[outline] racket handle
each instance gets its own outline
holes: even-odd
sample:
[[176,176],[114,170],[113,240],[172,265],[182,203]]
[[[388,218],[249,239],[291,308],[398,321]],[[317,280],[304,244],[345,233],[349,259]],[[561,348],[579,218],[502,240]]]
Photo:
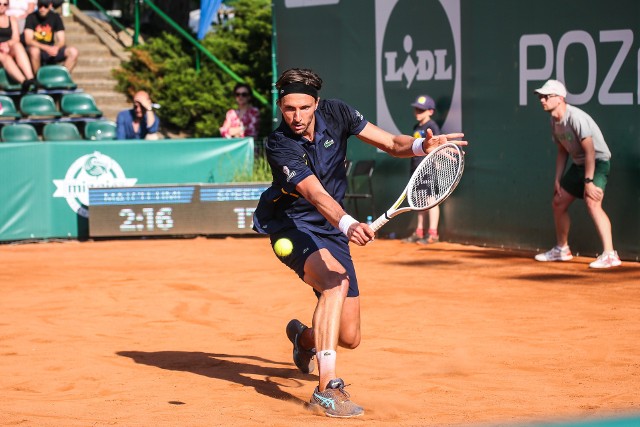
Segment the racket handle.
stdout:
[[390,220],[383,214],[372,223],[371,222],[370,226],[374,232],[376,232]]

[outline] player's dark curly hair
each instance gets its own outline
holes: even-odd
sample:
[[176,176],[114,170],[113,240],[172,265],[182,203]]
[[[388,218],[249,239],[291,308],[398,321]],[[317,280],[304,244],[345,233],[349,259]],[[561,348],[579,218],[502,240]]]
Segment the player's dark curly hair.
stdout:
[[317,90],[321,89],[323,81],[316,73],[309,69],[292,68],[283,72],[276,83],[276,88],[279,89],[291,83],[301,83],[313,87]]

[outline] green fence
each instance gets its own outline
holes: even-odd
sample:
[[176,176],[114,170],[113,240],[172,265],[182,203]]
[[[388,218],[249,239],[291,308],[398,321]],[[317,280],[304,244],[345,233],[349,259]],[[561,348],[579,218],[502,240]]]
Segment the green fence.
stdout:
[[220,183],[230,182],[253,166],[254,144],[252,138],[236,139],[198,139],[147,141],[133,141],[22,143],[0,143],[0,198],[3,207],[0,213],[0,241],[54,238],[86,238],[88,234],[88,220],[89,188],[127,187],[145,184]]
[[[639,61],[640,37],[640,3],[635,0],[594,1],[588,0],[522,2],[501,0],[275,0],[278,28],[278,72],[291,67],[308,67],[317,71],[326,82],[320,96],[327,98],[338,97],[350,102],[368,119],[390,131],[410,133],[414,120],[410,104],[419,93],[431,94],[439,107],[435,118],[445,131],[464,131],[469,142],[465,173],[456,192],[442,205],[442,235],[447,241],[532,250],[551,247],[555,242],[551,204],[556,151],[550,137],[548,113],[543,112],[533,90],[550,77],[565,80],[570,93],[568,101],[590,113],[599,124],[613,153],[612,168],[604,206],[613,224],[614,243],[623,258],[637,260],[640,256],[640,107]],[[374,175],[378,211],[388,208],[409,176],[409,161],[390,158],[354,138],[349,148],[350,159],[375,158],[377,165]],[[599,238],[582,202],[571,207],[573,223],[570,239],[573,251],[590,256],[601,250]],[[412,230],[414,217],[406,214],[384,226],[382,234],[406,235]]]

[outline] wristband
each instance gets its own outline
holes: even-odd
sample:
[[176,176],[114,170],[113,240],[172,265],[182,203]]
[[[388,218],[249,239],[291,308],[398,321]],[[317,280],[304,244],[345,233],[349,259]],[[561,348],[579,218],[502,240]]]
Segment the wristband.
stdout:
[[415,156],[426,156],[427,154],[424,150],[423,146],[424,138],[418,138],[413,141],[412,148],[412,150]]
[[351,225],[355,223],[360,223],[356,219],[347,214],[346,214],[341,217],[338,227],[340,231],[348,237],[348,231]]

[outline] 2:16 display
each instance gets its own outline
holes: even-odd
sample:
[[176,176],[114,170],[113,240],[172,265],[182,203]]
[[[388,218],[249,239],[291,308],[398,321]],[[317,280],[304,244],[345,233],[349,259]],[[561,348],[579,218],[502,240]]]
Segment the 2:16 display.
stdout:
[[156,228],[160,230],[167,231],[171,230],[174,225],[174,221],[172,217],[172,208],[168,207],[162,207],[156,211],[154,208],[146,207],[147,208],[142,208],[141,213],[136,213],[132,208],[124,208],[119,211],[119,216],[125,218],[119,227],[121,232],[144,231],[154,231]]

